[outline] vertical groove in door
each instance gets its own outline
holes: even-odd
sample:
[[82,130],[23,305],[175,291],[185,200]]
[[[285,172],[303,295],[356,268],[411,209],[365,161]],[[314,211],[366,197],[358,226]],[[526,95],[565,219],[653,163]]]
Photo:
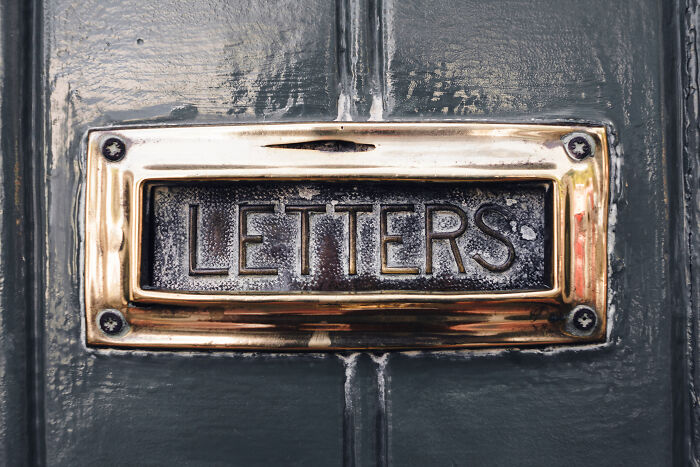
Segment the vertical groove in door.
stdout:
[[388,445],[388,438],[389,432],[388,421],[387,384],[388,380],[387,369],[390,353],[385,353],[381,355],[373,355],[372,359],[376,366],[377,390],[378,399],[376,421],[376,441],[377,447],[376,451],[377,459],[377,466],[389,466]]
[[385,29],[383,24],[384,0],[336,0],[336,35],[335,42],[338,86],[337,121],[353,121],[382,120],[384,103],[384,43]]
[[345,365],[344,396],[343,429],[343,467],[354,467],[357,463],[356,443],[355,438],[356,422],[357,392],[353,389],[357,384],[357,366],[359,354],[355,353],[346,356],[338,355]]
[[343,121],[352,120],[352,114],[351,109],[353,102],[350,83],[351,51],[351,31],[352,23],[350,20],[350,3],[357,0],[336,0],[336,39],[335,44],[337,57],[336,61],[338,69],[337,74],[339,90],[338,95],[338,115],[336,120]]
[[387,466],[387,444],[386,383],[386,364],[388,360],[388,353],[377,355],[367,352],[362,353],[338,354],[339,359],[343,362],[345,370],[344,389],[343,433],[343,466],[348,467],[370,465]]
[[387,94],[386,96],[387,83],[385,71],[386,70],[385,63],[387,60],[385,43],[386,35],[389,31],[385,24],[386,20],[385,8],[390,6],[390,0],[369,0],[369,23],[371,44],[369,54],[369,60],[372,71],[371,75],[371,91],[372,101],[369,113],[369,119],[375,121],[379,121],[383,120],[387,106]]
[[45,451],[44,390],[44,342],[43,335],[44,285],[43,276],[45,236],[43,202],[44,187],[43,182],[44,164],[43,155],[45,127],[41,103],[45,88],[44,75],[44,63],[42,42],[43,36],[43,4],[41,0],[33,0],[25,3],[26,10],[24,16],[24,43],[28,45],[24,49],[24,89],[22,141],[24,145],[23,169],[26,175],[25,192],[26,220],[28,227],[25,242],[26,260],[28,265],[25,290],[27,307],[28,385],[29,403],[28,407],[29,461],[31,465],[42,466],[46,464]]

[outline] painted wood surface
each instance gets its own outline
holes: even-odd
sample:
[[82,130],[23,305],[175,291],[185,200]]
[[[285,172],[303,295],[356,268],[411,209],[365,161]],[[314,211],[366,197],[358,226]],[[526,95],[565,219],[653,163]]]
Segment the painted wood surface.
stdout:
[[[227,1],[44,0],[22,5],[0,1],[2,158],[0,289],[0,444],[1,464],[68,465],[684,465],[698,457],[698,413],[693,384],[697,382],[698,225],[697,4],[656,0],[586,1],[445,0]],[[301,354],[99,351],[84,346],[81,301],[82,197],[86,131],[91,127],[133,124],[339,120],[412,120],[583,121],[609,124],[613,152],[610,265],[610,343],[588,348],[340,354]]]

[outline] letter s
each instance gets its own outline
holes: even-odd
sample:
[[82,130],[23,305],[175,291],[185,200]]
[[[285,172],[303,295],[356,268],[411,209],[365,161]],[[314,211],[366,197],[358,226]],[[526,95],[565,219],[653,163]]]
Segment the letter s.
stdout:
[[504,235],[485,224],[483,218],[484,214],[491,212],[497,213],[507,220],[509,219],[508,213],[502,208],[493,204],[484,204],[475,212],[475,223],[478,228],[488,235],[502,242],[508,248],[508,257],[504,263],[499,265],[494,265],[487,262],[477,253],[472,256],[482,267],[494,272],[503,272],[511,267],[516,257],[514,247],[511,241]]

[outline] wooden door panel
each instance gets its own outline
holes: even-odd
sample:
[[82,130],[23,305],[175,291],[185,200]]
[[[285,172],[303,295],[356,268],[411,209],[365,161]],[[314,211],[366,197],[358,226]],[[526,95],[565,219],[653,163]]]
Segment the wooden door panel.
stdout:
[[445,464],[505,465],[517,458],[517,465],[664,465],[672,457],[673,411],[671,370],[674,348],[670,345],[674,311],[668,287],[673,273],[667,261],[671,236],[665,141],[672,137],[664,122],[664,88],[669,57],[659,53],[669,47],[662,35],[665,17],[659,2],[538,1],[499,1],[391,2],[386,21],[391,29],[391,50],[386,71],[388,118],[494,118],[518,121],[572,119],[609,122],[613,135],[612,204],[609,284],[612,325],[608,344],[584,349],[505,352],[391,355],[387,366],[389,415],[388,433],[390,458],[398,465]]
[[[697,1],[413,0],[157,1],[0,0],[0,143],[2,170],[0,241],[0,462],[9,465],[678,465],[697,462],[697,409],[692,381],[697,379],[697,251],[697,11]],[[608,343],[596,346],[498,350],[331,353],[278,353],[100,350],[86,346],[83,302],[85,137],[95,127],[335,120],[346,121],[444,120],[518,122],[570,122],[606,124],[611,145],[611,181]]]

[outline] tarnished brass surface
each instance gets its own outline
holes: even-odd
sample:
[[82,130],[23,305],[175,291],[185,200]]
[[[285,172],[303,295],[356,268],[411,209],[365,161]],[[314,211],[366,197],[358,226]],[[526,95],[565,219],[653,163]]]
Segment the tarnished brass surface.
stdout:
[[[604,340],[606,329],[608,154],[604,127],[467,123],[316,123],[113,129],[91,132],[88,137],[85,236],[85,292],[87,344],[134,347],[188,347],[258,349],[328,349],[496,346],[587,342]],[[552,185],[554,193],[552,202],[551,289],[521,291],[460,291],[382,290],[374,292],[252,293],[153,290],[142,285],[144,187],[150,182],[203,181],[252,181],[383,181],[486,182],[545,181]],[[594,155],[579,161],[568,155],[562,139],[573,132],[585,132],[595,142]],[[106,309],[120,310],[128,322],[128,331],[114,338],[103,333],[95,322],[99,312]],[[387,264],[386,247],[397,239],[385,227],[387,211],[381,211],[381,271],[387,274],[417,273],[414,269]],[[581,332],[571,325],[572,310],[582,305],[595,309],[598,321],[591,331]],[[112,162],[101,154],[104,141],[116,137],[126,143],[126,157]],[[272,265],[261,272],[246,263],[244,248],[239,248],[238,274],[277,274]],[[288,214],[300,217],[302,231],[307,233],[314,207],[298,206]],[[352,223],[372,206],[336,206]],[[357,240],[349,236],[349,275],[357,272],[356,256]],[[203,268],[191,256],[189,269],[205,275],[225,272],[217,268]],[[242,229],[238,241],[253,248],[260,236]],[[460,273],[464,268],[453,240],[436,232],[436,238],[450,243]],[[242,218],[266,207],[248,206],[237,214]],[[197,225],[198,209],[189,208],[190,225]],[[303,251],[301,268],[308,273],[308,251]],[[316,149],[320,140],[331,142],[322,150]],[[197,238],[190,232],[190,251]],[[475,222],[485,224],[477,211]]]

